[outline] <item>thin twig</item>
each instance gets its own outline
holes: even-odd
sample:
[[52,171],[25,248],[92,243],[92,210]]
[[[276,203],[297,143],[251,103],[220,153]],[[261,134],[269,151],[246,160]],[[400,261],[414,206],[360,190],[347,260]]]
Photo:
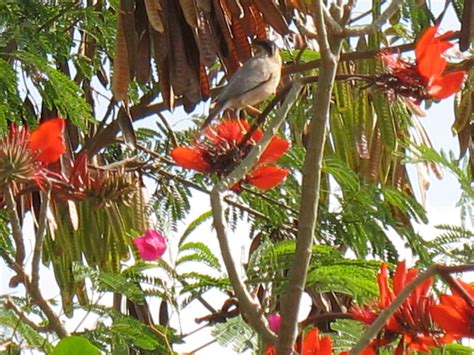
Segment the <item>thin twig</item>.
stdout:
[[238,298],[241,311],[249,323],[260,335],[265,342],[271,344],[276,343],[276,337],[269,329],[265,318],[258,302],[251,296],[239,274],[228,243],[223,204],[222,194],[219,182],[211,192],[211,203],[214,220],[214,227],[216,231],[222,257],[228,274],[236,296]]
[[[351,19],[350,18],[349,24],[355,23],[356,22],[362,19],[367,16],[371,15],[373,11],[371,7],[370,9]],[[379,3],[382,5],[387,1],[385,0],[383,0]]]
[[366,25],[349,27],[344,28],[341,34],[343,37],[352,36],[360,36],[369,34],[376,31],[392,16],[393,16],[400,7],[403,4],[404,0],[393,0],[384,11],[375,19],[371,23]]
[[[141,168],[144,169],[150,167],[150,171],[155,174],[158,174],[171,180],[174,180],[186,186],[194,189],[200,192],[210,195],[210,191],[204,187],[196,183],[162,169],[154,165],[149,166],[145,165]],[[264,214],[254,209],[247,205],[245,205],[234,200],[229,196],[225,196],[224,201],[228,204],[238,208],[243,211],[258,218],[272,222],[270,218]],[[158,153],[142,145],[138,144],[137,143],[136,148],[149,154],[153,157],[166,163],[174,165],[173,162],[163,157]],[[292,226],[282,225],[281,228],[293,232],[297,232]],[[158,182],[160,182],[155,175],[147,173],[148,176]],[[286,206],[281,206],[286,208],[290,211],[292,210]],[[246,191],[251,192],[249,189],[245,189]]]
[[[341,53],[340,58],[340,62],[344,61],[348,61],[374,58],[382,52],[393,53],[400,53],[410,51],[414,49],[417,43],[415,42],[405,44],[378,49],[363,51],[357,51],[353,52]],[[304,63],[295,63],[289,64],[284,67],[282,71],[282,75],[287,75],[306,71],[316,69],[320,66],[321,59],[317,59]],[[449,40],[453,40],[458,39],[460,35],[460,31],[455,31],[450,36],[445,39]],[[468,59],[462,63],[470,63],[466,66],[472,66],[472,62]]]
[[[193,182],[176,175],[164,170],[158,169],[154,169],[153,172],[163,176],[170,180],[174,180],[184,185],[192,188],[196,190],[204,193],[210,195],[211,191]],[[237,208],[253,216],[270,222],[272,221],[269,217],[262,213],[248,206],[238,202],[234,200],[229,196],[225,196],[224,201],[228,204]],[[293,227],[286,225],[282,225],[280,228],[294,232],[296,231]],[[153,179],[158,182],[156,175],[148,175]]]
[[49,184],[46,191],[41,192],[41,204],[39,216],[38,227],[35,234],[35,242],[34,246],[32,262],[32,266],[31,287],[35,288],[39,288],[39,271],[41,260],[41,254],[42,250],[43,238],[46,230],[47,218],[47,212],[49,207],[51,187]]
[[13,190],[11,185],[7,185],[4,191],[6,201],[8,208],[9,216],[12,229],[12,235],[15,243],[16,251],[15,259],[15,263],[23,267],[25,256],[25,247],[23,241],[23,237],[20,219],[19,220],[17,206],[14,195]]
[[58,316],[52,309],[49,304],[44,298],[41,292],[38,287],[32,287],[30,280],[23,267],[19,264],[18,264],[13,260],[9,258],[8,254],[2,254],[2,258],[4,258],[9,266],[11,266],[17,274],[20,282],[24,284],[27,294],[30,298],[33,304],[37,305],[45,315],[49,322],[47,326],[49,329],[54,331],[58,336],[58,337],[62,338],[68,335],[68,333],[65,329]]
[[5,302],[4,304],[5,308],[10,310],[14,312],[18,317],[23,322],[32,328],[39,332],[46,332],[50,330],[51,329],[47,326],[40,326],[26,316],[24,312],[19,308],[16,305],[9,297]]
[[171,126],[166,118],[159,110],[157,113],[157,114],[161,121],[168,131],[169,137],[174,147],[178,146],[178,142],[175,134]]
[[194,354],[199,351],[216,342],[217,342],[217,339],[212,339],[214,340],[211,340],[202,345],[195,349],[188,353],[190,354]]
[[167,349],[168,347],[169,354],[173,354],[174,352],[166,334],[162,332],[152,324],[149,325],[149,326],[151,330],[159,336],[162,337],[165,342]]

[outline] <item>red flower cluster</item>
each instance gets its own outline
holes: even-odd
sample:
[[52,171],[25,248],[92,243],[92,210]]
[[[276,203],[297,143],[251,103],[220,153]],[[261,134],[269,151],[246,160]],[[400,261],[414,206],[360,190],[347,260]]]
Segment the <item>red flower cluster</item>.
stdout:
[[456,282],[460,285],[470,299],[469,303],[459,292],[452,288],[452,295],[441,295],[439,304],[431,306],[430,309],[431,316],[436,323],[443,329],[457,339],[463,337],[474,338],[474,285],[470,285],[458,279]]
[[446,98],[459,91],[466,73],[463,71],[456,71],[445,73],[447,62],[443,55],[443,53],[454,45],[446,39],[453,33],[449,32],[437,37],[438,26],[432,26],[427,29],[421,37],[415,48],[416,63],[414,64],[407,62],[388,53],[382,53],[381,57],[388,73],[381,76],[377,79],[376,85],[384,90],[412,99],[418,104],[424,99],[435,99],[440,100]]
[[[366,351],[376,353],[376,349],[386,345],[399,338],[399,342],[395,354],[400,355],[411,350],[416,351],[427,352],[430,348],[451,342],[454,338],[434,325],[429,311],[435,303],[433,296],[427,295],[432,283],[429,278],[414,291],[387,322],[377,338],[373,340]],[[393,290],[389,288],[388,272],[386,264],[382,264],[377,279],[380,296],[379,300],[370,306],[358,307],[353,307],[351,313],[355,319],[369,325],[377,318],[383,309],[390,305],[406,285],[419,275],[416,269],[407,269],[404,261],[399,263],[393,277]]]
[[[185,168],[207,173],[213,173],[219,176],[226,176],[242,161],[249,152],[253,146],[261,140],[263,136],[263,132],[258,129],[254,132],[249,140],[241,147],[243,139],[250,126],[248,122],[244,120],[235,120],[229,119],[223,121],[214,127],[210,127],[205,131],[203,140],[190,147],[177,147],[172,150],[171,155],[177,164]],[[243,181],[264,190],[270,189],[280,184],[288,174],[288,170],[280,168],[271,164],[278,160],[288,149],[290,145],[288,141],[278,136],[274,136],[260,158],[257,165],[253,168]]]
[[[320,337],[319,330],[318,328],[311,328],[306,334],[301,342],[301,345],[298,350],[298,353],[302,355],[332,355],[332,339],[328,336]],[[274,346],[268,345],[265,351],[265,355],[276,355],[276,350]]]

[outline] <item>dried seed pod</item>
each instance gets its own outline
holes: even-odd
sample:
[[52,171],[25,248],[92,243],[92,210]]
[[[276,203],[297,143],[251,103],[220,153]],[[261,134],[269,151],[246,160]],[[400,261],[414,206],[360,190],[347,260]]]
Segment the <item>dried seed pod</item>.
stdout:
[[128,86],[131,79],[130,74],[130,64],[124,25],[124,13],[122,12],[120,7],[117,17],[117,22],[116,43],[113,64],[112,91],[114,98],[118,101],[126,101],[127,99]]
[[154,30],[161,33],[165,30],[163,22],[160,15],[161,6],[160,4],[160,0],[144,0],[145,5],[148,18],[149,21],[151,25]]
[[195,5],[194,0],[179,0],[180,6],[187,24],[192,28],[197,28],[198,24],[197,23],[197,10]]
[[283,36],[289,34],[288,24],[275,4],[272,0],[255,0],[255,4],[258,9],[263,15],[267,23],[271,25],[279,34]]

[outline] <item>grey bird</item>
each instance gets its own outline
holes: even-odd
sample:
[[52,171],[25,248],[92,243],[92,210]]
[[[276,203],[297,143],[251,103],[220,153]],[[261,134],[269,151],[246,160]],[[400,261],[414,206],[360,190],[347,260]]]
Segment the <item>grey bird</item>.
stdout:
[[215,100],[208,116],[201,128],[202,129],[209,125],[216,116],[224,110],[231,108],[239,110],[245,107],[254,105],[264,100],[276,92],[276,89],[280,81],[282,61],[277,47],[274,42],[267,40],[255,40],[254,43],[258,48],[257,54],[244,63],[233,75]]

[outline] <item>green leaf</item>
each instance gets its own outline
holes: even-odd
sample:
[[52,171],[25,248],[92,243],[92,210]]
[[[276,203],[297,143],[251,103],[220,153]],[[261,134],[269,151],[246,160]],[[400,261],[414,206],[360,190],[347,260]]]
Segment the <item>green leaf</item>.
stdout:
[[75,336],[69,336],[62,339],[52,351],[51,355],[82,355],[86,354],[89,355],[100,354],[99,349],[93,345],[90,341],[81,337]]
[[205,244],[200,242],[188,242],[190,243],[183,244],[180,249],[180,253],[187,251],[194,251],[195,253],[182,256],[176,261],[176,266],[186,262],[193,261],[201,262],[206,264],[211,267],[220,271],[221,267],[219,261],[219,260]]
[[388,152],[392,152],[396,150],[397,146],[397,142],[395,125],[390,105],[385,96],[381,92],[376,92],[373,96],[373,100],[374,108],[376,112],[377,116],[377,120],[381,131],[381,134],[384,145]]
[[181,246],[185,241],[188,236],[198,227],[203,223],[208,220],[212,217],[212,210],[211,212],[210,210],[205,212],[199,216],[193,221],[191,222],[183,233],[179,241],[179,245],[181,248]]

